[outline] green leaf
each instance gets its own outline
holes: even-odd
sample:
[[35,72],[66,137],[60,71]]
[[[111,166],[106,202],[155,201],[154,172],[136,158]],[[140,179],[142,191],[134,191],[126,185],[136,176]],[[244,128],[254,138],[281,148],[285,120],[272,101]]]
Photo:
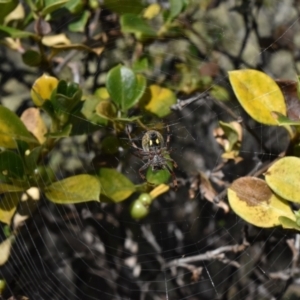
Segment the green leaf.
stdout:
[[170,8],[169,19],[171,20],[178,16],[183,9],[184,7],[184,0],[170,0]]
[[41,12],[42,16],[47,16],[45,15],[50,14],[55,11],[64,6],[69,0],[45,0],[45,6]]
[[85,10],[77,20],[73,22],[68,25],[68,29],[73,32],[84,32],[85,28],[86,25],[88,21],[90,16],[90,12],[86,10]]
[[210,91],[211,96],[220,101],[228,101],[230,99],[229,94],[227,90],[221,86],[217,85],[213,85],[211,90]]
[[134,106],[139,100],[143,94],[146,87],[146,81],[145,77],[141,75],[137,75],[130,69],[121,65],[118,65],[109,71],[107,78],[106,86],[109,93],[112,99],[122,110],[126,110]]
[[171,176],[168,170],[166,169],[159,170],[153,171],[151,167],[149,167],[146,174],[146,178],[149,183],[157,185],[168,182]]
[[102,188],[101,193],[102,194],[113,201],[114,203],[120,202],[128,198],[136,189],[133,183],[123,175],[114,169],[105,168],[101,168],[99,171],[99,175],[98,175],[100,179]]
[[264,73],[256,70],[245,70],[229,71],[229,79],[236,96],[240,103],[249,115],[258,122],[269,125],[278,125],[276,119],[272,116],[272,112],[276,111],[277,112],[286,115],[286,104],[282,93],[279,87],[273,79]]
[[36,35],[34,33],[20,30],[10,27],[2,25],[0,25],[0,38],[10,37],[13,38],[21,38],[36,37]]
[[149,69],[149,62],[147,57],[143,57],[143,58],[138,59],[140,60],[135,61],[132,67],[132,68],[135,72],[139,72],[146,71]]
[[219,122],[220,126],[223,130],[226,137],[229,143],[228,148],[224,150],[229,151],[231,151],[235,145],[236,145],[239,140],[239,135],[237,131],[232,125],[232,124],[220,121]]
[[116,0],[104,0],[104,3],[105,7],[112,11],[117,13],[120,15],[128,13],[137,14],[138,14],[143,10],[143,6],[140,0],[129,0],[131,1],[125,0],[118,0],[116,3]]
[[87,46],[83,44],[71,44],[63,45],[57,44],[59,45],[55,45],[51,46],[51,52],[50,57],[52,58],[58,54],[62,52],[73,50],[85,51],[94,53],[98,54],[98,52],[94,49]]
[[105,101],[102,101],[97,105],[96,110],[97,115],[104,119],[109,120],[114,120],[117,116],[117,110],[115,106],[112,102],[108,100],[103,100]]
[[16,140],[26,141],[25,142],[38,144],[38,141],[34,138],[21,121],[15,114],[6,107],[0,106],[0,147],[11,148],[17,148]]
[[92,201],[99,201],[101,186],[99,181],[97,177],[85,174],[73,176],[51,184],[51,185],[45,188],[45,194],[48,199],[52,202],[60,204],[72,204],[85,202]]
[[11,220],[16,210],[18,204],[20,200],[21,194],[22,193],[6,193],[0,200],[0,221],[9,225],[11,224]]
[[87,95],[89,96],[84,96],[85,100],[83,104],[83,106],[81,112],[87,120],[94,124],[100,124],[105,125],[108,123],[107,119],[101,117],[97,114],[96,109],[97,105],[103,100],[93,95]]
[[4,19],[16,8],[19,3],[19,1],[17,0],[3,0],[1,1],[0,2],[0,24],[3,24]]
[[171,112],[170,107],[174,104],[176,103],[177,99],[174,93],[169,89],[156,85],[150,85],[148,89],[146,89],[146,91],[141,101],[142,105],[146,111],[152,113],[161,118],[166,116]]
[[71,0],[73,1],[68,1],[65,5],[65,6],[72,14],[76,14],[81,13],[84,9],[84,3],[85,5],[84,1],[80,0]]
[[120,143],[119,139],[115,136],[106,136],[101,142],[101,152],[105,154],[114,154],[118,152],[119,151]]
[[56,91],[54,91],[51,95],[51,99],[50,99],[54,107],[57,112],[62,112],[67,113],[72,111],[77,105],[81,100],[82,95],[82,91],[79,86],[78,84],[71,82],[67,82],[63,80],[62,80],[58,83]]
[[293,220],[289,218],[284,216],[280,216],[279,219],[279,221],[283,228],[288,229],[294,229],[300,231],[300,226]]
[[23,163],[21,157],[17,154],[11,151],[4,151],[0,153],[0,171],[3,175],[8,177],[9,178],[11,177],[22,178],[24,174],[24,168]]
[[289,157],[284,157],[275,162],[267,171],[265,174],[265,179],[270,188],[277,194],[283,198],[287,200],[295,202],[300,203],[299,183],[300,173],[300,158],[291,156],[287,156]]
[[300,126],[300,121],[294,120],[289,119],[289,118],[282,114],[277,112],[272,112],[272,116],[277,120],[278,124],[278,125],[282,126],[289,125]]
[[0,194],[4,193],[15,192],[21,192],[27,189],[25,188],[20,186],[7,184],[5,183],[0,183]]
[[72,124],[69,124],[67,125],[61,130],[57,132],[53,132],[49,133],[46,135],[47,137],[56,138],[69,137],[71,133],[72,129]]
[[157,36],[156,32],[151,26],[146,23],[146,21],[139,16],[135,15],[131,13],[126,14],[122,15],[120,20],[122,32],[127,33],[134,33],[137,39],[152,38]]
[[29,66],[36,67],[34,66],[39,66],[41,62],[41,56],[39,52],[32,50],[27,50],[26,52],[22,54],[22,56],[23,62]]

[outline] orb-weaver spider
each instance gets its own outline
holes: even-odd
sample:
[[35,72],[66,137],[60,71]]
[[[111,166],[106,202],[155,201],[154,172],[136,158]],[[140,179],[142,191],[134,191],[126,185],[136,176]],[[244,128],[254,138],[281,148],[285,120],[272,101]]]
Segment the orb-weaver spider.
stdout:
[[172,163],[173,167],[177,168],[177,164],[170,156],[171,149],[170,148],[170,133],[169,126],[167,126],[167,133],[166,146],[163,137],[159,132],[155,130],[150,130],[146,132],[142,138],[142,148],[138,147],[132,139],[127,126],[126,130],[133,149],[137,150],[134,154],[142,160],[147,162],[139,169],[139,174],[144,181],[146,178],[143,172],[149,167],[151,167],[153,171],[158,170],[167,169],[172,176],[174,188],[177,189],[177,181],[176,176],[174,172],[167,163]]

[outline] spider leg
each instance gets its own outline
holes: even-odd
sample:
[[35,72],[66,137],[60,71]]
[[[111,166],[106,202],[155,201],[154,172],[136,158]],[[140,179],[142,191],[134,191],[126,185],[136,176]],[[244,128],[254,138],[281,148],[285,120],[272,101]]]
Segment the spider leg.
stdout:
[[147,169],[150,165],[149,161],[148,163],[144,164],[139,170],[139,172],[138,170],[139,174],[144,181],[146,178],[144,174],[141,172]]
[[173,164],[174,168],[177,168],[178,166],[176,162],[171,158],[164,158],[165,160],[171,162]]
[[176,191],[177,189],[177,185],[178,187],[177,183],[177,179],[175,174],[173,170],[171,170],[171,168],[166,164],[165,166],[171,175],[173,180],[174,190]]
[[130,134],[129,131],[128,126],[126,126],[126,132],[131,143],[133,147],[139,150],[143,150],[142,149],[138,147],[132,139]]
[[166,144],[166,148],[169,149],[171,136],[169,125],[167,125],[167,135]]

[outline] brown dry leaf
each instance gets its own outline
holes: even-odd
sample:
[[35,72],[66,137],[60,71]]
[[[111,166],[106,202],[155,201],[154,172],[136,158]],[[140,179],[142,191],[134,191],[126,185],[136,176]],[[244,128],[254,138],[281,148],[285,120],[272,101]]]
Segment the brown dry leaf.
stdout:
[[43,144],[46,140],[45,134],[47,133],[47,128],[42,118],[41,118],[39,109],[35,108],[27,108],[23,113],[20,118],[26,127],[28,131],[32,133],[37,139],[40,143],[41,144]]
[[205,198],[205,199],[223,209],[225,213],[228,213],[230,209],[229,208],[229,207],[225,202],[221,201],[219,203],[215,203],[214,200],[217,196],[218,195],[217,193],[211,184],[208,177],[203,173],[201,171],[199,175],[200,177],[200,182],[199,189],[201,193]]
[[201,76],[205,76],[214,77],[218,76],[220,73],[220,68],[218,64],[213,62],[210,62],[202,64],[200,69],[199,72]]
[[275,80],[278,85],[283,93],[287,108],[287,115],[290,120],[296,121],[300,120],[300,101],[297,94],[297,82],[292,80],[288,80],[278,79],[279,80]]

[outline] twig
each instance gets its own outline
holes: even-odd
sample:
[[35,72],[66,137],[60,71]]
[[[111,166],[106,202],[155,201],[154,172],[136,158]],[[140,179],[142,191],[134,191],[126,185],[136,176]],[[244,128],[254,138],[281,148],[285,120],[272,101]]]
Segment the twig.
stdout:
[[183,100],[177,99],[177,104],[172,105],[171,108],[171,109],[175,111],[176,110],[180,111],[181,110],[186,106],[190,104],[199,100],[202,100],[203,103],[208,96],[209,98],[209,94],[207,92],[203,92],[205,93],[198,94],[185,100]]
[[227,246],[223,246],[211,251],[207,251],[206,253],[197,255],[194,256],[181,258],[173,260],[167,263],[165,267],[167,268],[180,266],[183,264],[194,262],[204,261],[217,260],[221,261],[225,263],[229,263],[232,265],[236,266],[237,268],[240,266],[239,263],[231,261],[230,260],[226,258],[225,253],[227,252],[231,252],[236,253],[244,251],[250,244],[244,239],[242,244],[239,244]]

